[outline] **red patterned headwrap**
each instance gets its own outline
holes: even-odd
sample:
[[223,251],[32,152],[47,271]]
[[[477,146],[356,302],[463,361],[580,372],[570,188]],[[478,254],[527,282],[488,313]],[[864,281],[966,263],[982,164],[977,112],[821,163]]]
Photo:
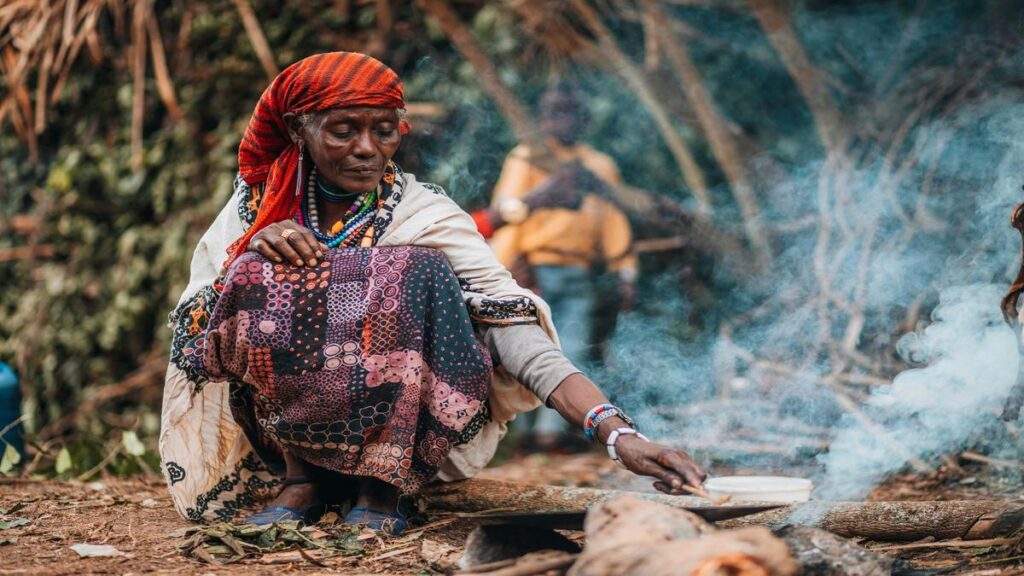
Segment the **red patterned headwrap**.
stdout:
[[[292,218],[300,200],[294,193],[299,167],[299,146],[290,139],[284,115],[289,112],[299,115],[347,107],[404,108],[403,87],[396,73],[378,60],[364,54],[349,52],[333,52],[314,55],[294,63],[279,74],[261,96],[239,147],[239,173],[249,186],[264,184],[261,202],[254,223],[244,235],[229,247],[225,267],[246,250],[253,235],[270,224]],[[401,134],[408,133],[408,124],[403,120],[399,127]]]

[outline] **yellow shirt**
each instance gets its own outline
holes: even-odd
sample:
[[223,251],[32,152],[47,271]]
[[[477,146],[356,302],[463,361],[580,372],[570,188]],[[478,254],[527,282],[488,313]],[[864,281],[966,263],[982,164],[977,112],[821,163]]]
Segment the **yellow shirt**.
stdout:
[[[535,210],[525,221],[517,225],[508,225],[498,230],[491,239],[491,245],[500,262],[508,268],[520,254],[524,254],[531,265],[560,265],[588,267],[597,262],[604,262],[610,270],[618,271],[637,268],[637,257],[632,251],[632,236],[628,219],[615,205],[593,194],[586,194],[577,210],[559,208]],[[521,198],[547,179],[549,174],[529,162],[530,150],[526,145],[519,145],[508,154],[493,194],[492,205],[504,198]],[[577,160],[598,177],[612,184],[618,184],[622,179],[612,158],[585,145],[557,149],[558,160],[567,161]]]

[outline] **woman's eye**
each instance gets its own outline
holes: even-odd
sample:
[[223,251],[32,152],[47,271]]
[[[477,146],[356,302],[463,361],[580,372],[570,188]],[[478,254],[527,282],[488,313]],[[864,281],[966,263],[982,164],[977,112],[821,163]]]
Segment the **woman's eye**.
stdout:
[[333,131],[332,133],[335,137],[342,138],[351,138],[355,133],[352,131]]
[[389,129],[387,130],[378,130],[377,133],[379,137],[385,138],[390,137],[394,135],[395,131],[394,129]]

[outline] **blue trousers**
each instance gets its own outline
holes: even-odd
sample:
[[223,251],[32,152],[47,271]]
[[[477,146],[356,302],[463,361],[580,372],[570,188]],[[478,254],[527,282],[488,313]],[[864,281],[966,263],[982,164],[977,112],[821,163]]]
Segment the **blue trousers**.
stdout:
[[[542,265],[534,267],[534,279],[541,296],[550,306],[555,327],[558,333],[563,353],[578,369],[585,370],[593,344],[591,340],[596,294],[590,270],[573,266]],[[523,422],[520,429],[538,434],[556,434],[566,429],[567,424],[557,412],[547,407],[542,407],[520,417]]]

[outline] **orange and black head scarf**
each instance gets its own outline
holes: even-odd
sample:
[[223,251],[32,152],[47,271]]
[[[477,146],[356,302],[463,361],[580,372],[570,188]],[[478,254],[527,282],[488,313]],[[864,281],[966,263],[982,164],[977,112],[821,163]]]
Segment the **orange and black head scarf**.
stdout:
[[[299,115],[347,107],[404,108],[403,87],[396,73],[381,62],[367,55],[350,52],[333,52],[314,55],[294,63],[279,74],[261,96],[239,147],[239,174],[249,186],[263,185],[262,199],[253,224],[246,233],[229,247],[225,268],[246,249],[253,235],[270,224],[289,219],[294,215],[300,199],[294,194],[296,180],[299,176],[299,146],[290,138],[284,115],[290,112]],[[401,134],[408,133],[408,124],[403,120],[399,127]]]

